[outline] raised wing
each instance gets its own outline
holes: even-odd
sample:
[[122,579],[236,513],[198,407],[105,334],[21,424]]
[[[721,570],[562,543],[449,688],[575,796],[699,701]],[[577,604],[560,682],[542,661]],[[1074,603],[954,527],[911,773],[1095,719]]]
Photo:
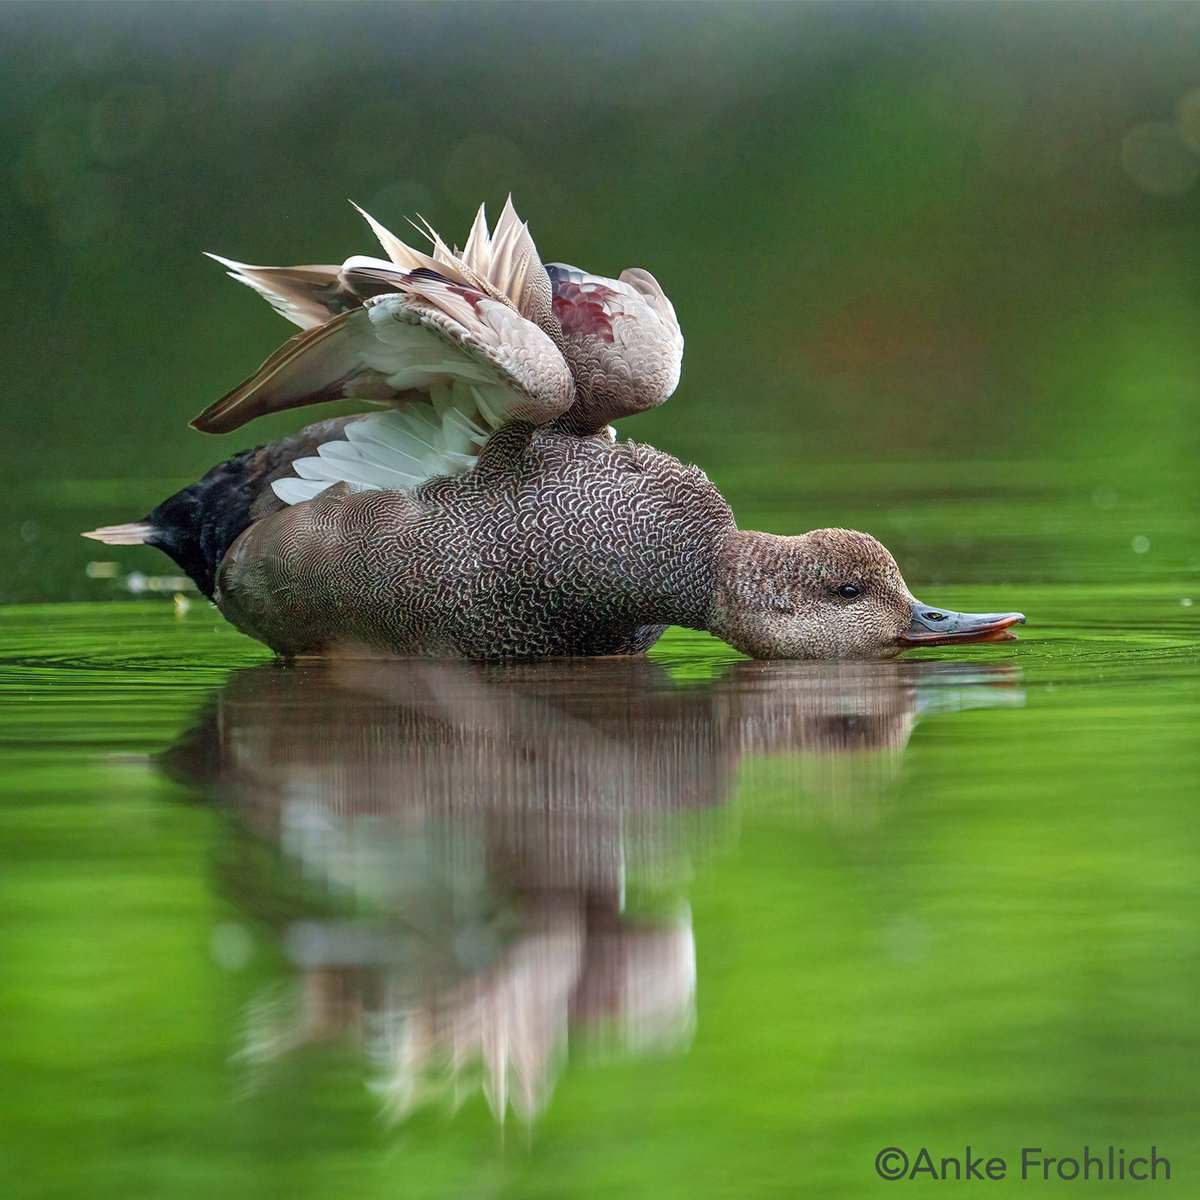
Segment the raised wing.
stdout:
[[616,419],[658,406],[672,394],[678,384],[684,342],[673,307],[654,277],[640,268],[626,269],[617,280],[593,275],[565,264],[550,264],[545,268],[551,281],[553,313],[562,330],[563,350],[576,382],[576,399],[570,414],[580,431],[594,430]]
[[295,479],[275,480],[273,490],[290,504],[310,497],[337,481],[356,487],[411,487],[431,477],[468,470],[491,431],[510,420],[551,421],[571,406],[574,382],[555,340],[558,330],[551,313],[551,284],[526,226],[508,200],[493,233],[481,207],[464,250],[453,250],[427,225],[433,253],[413,249],[362,210],[389,259],[354,256],[340,266],[256,267],[213,255],[234,278],[261,293],[276,310],[304,330],[279,349],[252,376],[200,414],[191,424],[204,432],[227,432],[260,415],[333,399],[354,398],[391,403],[396,411],[348,423],[342,438],[320,445],[316,455],[294,462]]
[[550,281],[525,222],[518,217],[509,197],[493,232],[489,232],[484,205],[479,208],[464,250],[450,249],[433,228],[425,227],[434,251],[428,255],[407,245],[362,209],[357,209],[372,228],[389,259],[353,255],[341,265],[254,266],[213,254],[207,255],[227,268],[228,275],[261,294],[283,316],[305,330],[364,303],[373,296],[403,289],[403,278],[412,271],[428,270],[505,303],[543,329],[553,332]]
[[573,427],[584,433],[663,402],[678,383],[683,342],[673,308],[654,278],[640,269],[627,270],[615,281],[563,265],[543,266],[526,224],[520,221],[509,199],[492,231],[481,206],[464,248],[452,249],[427,225],[431,254],[413,249],[364,212],[388,259],[355,256],[339,266],[262,267],[213,256],[302,329],[251,376],[191,422],[203,432],[227,432],[260,415],[334,399],[351,398],[388,403],[398,411],[348,424],[344,438],[320,446],[317,455],[295,462],[296,479],[277,480],[272,486],[288,503],[307,498],[338,480],[356,487],[411,486],[433,476],[468,469],[489,432],[512,420],[546,423],[570,410]]
[[257,373],[200,414],[191,424],[204,432],[227,432],[260,415],[343,397],[389,402],[402,408],[397,416],[367,418],[346,427],[346,438],[321,446],[316,457],[294,463],[297,476],[318,486],[298,487],[299,481],[279,480],[272,486],[289,503],[308,498],[338,480],[362,487],[407,487],[433,476],[468,469],[487,435],[511,420],[545,423],[567,411],[575,395],[569,368],[552,339],[507,304],[425,268],[396,275],[397,291],[367,298],[362,305],[297,334],[266,361]]
[[544,332],[501,302],[425,268],[396,277],[397,291],[367,298],[363,306],[338,315],[293,337],[267,359],[256,373],[201,413],[191,424],[201,432],[230,432],[257,416],[332,399],[404,400],[417,398],[442,385],[471,385],[478,394],[477,407],[486,420],[494,414],[512,420],[549,421],[570,406],[573,384],[561,352]]
[[280,315],[304,330],[326,322],[332,317],[362,306],[370,297],[398,291],[405,274],[389,262],[364,256],[352,258],[342,265],[306,265],[286,267],[255,266],[238,262],[210,253],[209,257],[225,266],[229,275],[262,295]]

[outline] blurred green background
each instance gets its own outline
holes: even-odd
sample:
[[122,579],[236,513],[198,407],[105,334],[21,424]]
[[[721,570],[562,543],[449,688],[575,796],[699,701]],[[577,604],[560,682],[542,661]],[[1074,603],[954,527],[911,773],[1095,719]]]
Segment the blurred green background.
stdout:
[[[680,392],[659,412],[626,423],[626,432],[705,465],[743,516],[792,532],[818,523],[804,505],[845,510],[880,478],[879,462],[921,462],[928,487],[1064,485],[1102,521],[1121,503],[1168,495],[1194,508],[1200,371],[1200,7],[1193,3],[1070,4],[7,4],[0,8],[1,246],[10,281],[0,351],[6,370],[2,600],[97,597],[76,530],[136,516],[241,444],[295,427],[294,413],[215,442],[183,423],[254,368],[293,329],[201,255],[207,249],[255,263],[336,261],[374,246],[349,197],[401,232],[413,212],[460,240],[481,199],[495,213],[510,189],[546,257],[614,274],[629,264],[651,268],[675,301],[688,342]],[[164,560],[144,550],[133,560],[154,571]]]

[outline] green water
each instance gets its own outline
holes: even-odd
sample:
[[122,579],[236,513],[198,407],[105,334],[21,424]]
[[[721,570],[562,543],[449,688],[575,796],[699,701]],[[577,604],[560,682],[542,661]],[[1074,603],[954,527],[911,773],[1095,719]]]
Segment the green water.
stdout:
[[[0,616],[4,721],[0,951],[5,1196],[330,1197],[859,1195],[875,1192],[874,1154],[887,1145],[960,1157],[966,1144],[1017,1163],[1023,1145],[1079,1157],[1085,1144],[1167,1154],[1176,1180],[1196,1178],[1200,961],[1194,926],[1200,890],[1198,604],[1188,544],[1151,505],[1097,517],[1091,489],[1042,479],[1057,501],[1034,500],[1036,467],[1025,466],[1025,485],[999,503],[992,481],[908,487],[881,472],[878,501],[842,513],[891,540],[918,595],[966,609],[1022,607],[1031,618],[1019,641],[881,665],[752,664],[705,636],[672,630],[650,660],[486,669],[416,663],[281,668],[194,597],[184,611],[168,599],[8,607]],[[756,522],[770,525],[775,503],[809,504],[780,485]],[[1143,554],[1129,545],[1143,527],[1159,531]]]
[[[0,486],[0,1200],[580,1200],[587,1197],[860,1197],[888,1192],[873,1166],[880,1149],[1005,1158],[1009,1177],[972,1190],[1110,1195],[1106,1182],[1021,1182],[1020,1152],[1165,1154],[1175,1196],[1200,1187],[1200,809],[1200,492],[1197,4],[267,5],[0,5],[0,243],[12,302],[0,329],[5,459]],[[605,272],[646,265],[674,299],[688,342],[679,394],[621,430],[705,467],[746,527],[788,533],[835,523],[869,530],[891,548],[915,594],[937,607],[1028,613],[1020,640],[873,666],[748,663],[705,636],[672,630],[647,661],[490,668],[428,663],[282,669],[178,582],[161,554],[84,542],[79,530],[135,518],[244,442],[193,435],[183,423],[262,361],[289,328],[199,254],[210,249],[253,262],[322,262],[372,250],[349,195],[396,229],[415,211],[460,241],[481,198],[495,210],[510,189],[546,256]],[[966,1185],[917,1177],[894,1194],[931,1197]],[[262,422],[264,439],[294,428],[291,413]]]

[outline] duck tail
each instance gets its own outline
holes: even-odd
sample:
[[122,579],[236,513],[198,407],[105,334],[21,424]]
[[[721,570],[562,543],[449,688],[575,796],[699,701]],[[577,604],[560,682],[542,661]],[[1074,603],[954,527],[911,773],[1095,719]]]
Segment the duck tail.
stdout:
[[83,532],[82,536],[111,545],[130,545],[151,543],[154,533],[154,527],[146,521],[140,521],[101,527],[91,531]]
[[86,532],[82,535],[110,545],[152,545],[163,551],[191,578],[206,597],[213,600],[217,568],[230,546],[253,521],[283,506],[270,487],[273,481],[290,472],[292,462],[300,456],[316,454],[319,445],[343,435],[343,429],[355,416],[323,420],[279,441],[240,452],[209,470],[204,477],[166,499],[141,520],[108,526]]
[[205,512],[205,505],[197,502],[202,481],[168,498],[143,520],[107,526],[84,532],[82,536],[113,546],[148,545],[160,549],[172,559],[208,599],[213,599],[216,569],[232,538],[213,537],[214,527],[213,512]]
[[251,508],[261,491],[262,455],[258,450],[243,452],[213,468],[200,480],[163,501],[142,520],[107,526],[86,532],[83,536],[111,545],[152,545],[166,553],[196,584],[205,597],[213,599],[216,570],[228,547],[251,521]]

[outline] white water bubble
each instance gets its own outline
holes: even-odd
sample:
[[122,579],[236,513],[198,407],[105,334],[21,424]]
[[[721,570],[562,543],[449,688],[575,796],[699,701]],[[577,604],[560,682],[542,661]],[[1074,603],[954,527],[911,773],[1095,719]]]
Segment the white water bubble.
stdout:
[[1131,541],[1131,547],[1134,553],[1139,554],[1146,554],[1150,548],[1150,539],[1144,535],[1135,535]]

